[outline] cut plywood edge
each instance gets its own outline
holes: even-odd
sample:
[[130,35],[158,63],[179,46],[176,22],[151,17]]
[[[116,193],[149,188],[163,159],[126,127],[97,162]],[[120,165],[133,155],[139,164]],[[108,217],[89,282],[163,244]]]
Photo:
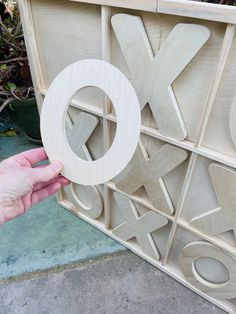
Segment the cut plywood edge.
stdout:
[[149,12],[156,12],[157,8],[157,0],[111,0],[100,0],[102,1],[96,0],[71,0],[69,1],[79,2],[83,2],[87,3],[96,4],[107,6],[119,7],[132,9],[148,11]]
[[122,0],[124,1],[118,0],[69,0],[75,2],[81,2],[108,6],[119,7],[137,10],[141,10],[149,12],[163,13],[172,15],[176,15],[195,18],[222,22],[236,24],[236,8],[232,6],[214,4],[210,3],[204,3],[196,1],[176,0]]
[[204,3],[196,1],[176,0],[158,0],[158,4],[157,11],[159,13],[163,13],[172,15],[176,15],[195,18],[222,22],[236,24],[236,8],[231,6],[224,5],[220,5],[208,3]]

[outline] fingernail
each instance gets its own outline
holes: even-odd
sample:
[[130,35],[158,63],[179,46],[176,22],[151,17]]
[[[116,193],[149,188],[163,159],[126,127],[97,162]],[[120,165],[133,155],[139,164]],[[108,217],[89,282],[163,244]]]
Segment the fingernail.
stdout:
[[51,165],[51,170],[52,168],[53,172],[58,173],[62,170],[63,167],[61,163],[57,161],[55,163],[54,161]]

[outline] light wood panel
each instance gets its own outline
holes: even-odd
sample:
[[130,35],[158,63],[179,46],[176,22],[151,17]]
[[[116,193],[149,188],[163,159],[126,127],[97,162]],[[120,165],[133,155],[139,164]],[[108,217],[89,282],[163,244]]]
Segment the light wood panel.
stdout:
[[193,18],[210,20],[229,23],[236,23],[236,8],[229,6],[224,6],[215,4],[207,3],[202,3],[197,1],[175,0],[158,0],[157,12],[162,13],[178,15],[183,16],[193,17]]
[[102,1],[94,0],[88,0],[90,1],[85,0],[79,1],[81,0],[69,0],[72,1],[81,2],[97,4],[107,6],[112,6],[125,8],[129,8],[139,10],[143,10],[152,12],[156,12],[157,6],[157,0],[112,0],[100,0]]
[[[211,36],[171,84],[172,89],[183,123],[187,135],[184,140],[177,134],[164,133],[153,117],[151,105],[147,105],[142,112],[141,140],[143,144],[142,156],[147,164],[162,147],[174,147],[173,151],[167,151],[167,157],[159,158],[153,173],[159,169],[164,170],[163,163],[174,157],[176,151],[183,151],[190,156],[169,172],[162,176],[161,180],[170,205],[167,211],[163,211],[159,201],[154,207],[155,200],[141,187],[133,193],[110,182],[103,185],[88,187],[75,184],[62,190],[58,199],[61,204],[118,241],[151,263],[201,295],[230,313],[236,313],[236,298],[231,299],[235,290],[232,286],[215,294],[213,288],[227,281],[227,267],[224,266],[225,256],[234,259],[235,253],[235,238],[232,230],[223,232],[234,224],[228,217],[229,209],[234,209],[234,169],[229,169],[227,165],[236,168],[235,147],[230,129],[230,109],[234,115],[233,106],[235,71],[235,41],[234,30],[235,26],[216,22],[221,19],[228,23],[234,23],[231,19],[235,8],[187,1],[159,1],[159,10],[168,14],[155,14],[157,8],[147,7],[155,1],[98,1],[31,0],[27,7],[30,24],[25,36],[30,36],[32,30],[34,42],[29,41],[29,50],[34,46],[38,64],[34,63],[36,76],[41,72],[40,96],[46,93],[50,84],[62,68],[75,61],[87,58],[97,58],[110,62],[122,71],[131,81],[133,74],[111,27],[110,17],[117,18],[116,13],[131,16],[134,21],[139,20],[146,44],[145,48],[157,57],[180,24],[185,26],[181,33],[187,37],[188,29],[193,24],[199,29],[208,29]],[[90,160],[98,159],[108,150],[115,138],[117,115],[112,108],[109,98],[100,91],[90,87],[75,94],[70,102],[69,113],[74,129],[70,135],[73,148]],[[194,284],[189,283],[189,276],[185,277],[178,259],[185,250],[185,246],[191,246],[196,257],[193,268]],[[211,217],[208,230],[203,231],[204,222],[194,226],[194,219],[208,214],[216,208],[225,211],[221,225],[214,215]],[[196,254],[195,243],[204,241],[218,254],[223,264],[213,257],[207,256],[207,249],[201,254]],[[173,45],[166,50],[172,57],[172,62],[161,74],[163,78],[174,69],[179,51]],[[131,41],[137,39],[136,49],[142,46],[136,36],[127,37],[128,32],[120,32],[121,40]],[[89,124],[91,128],[89,138],[84,138],[79,148],[76,144],[77,136],[89,130]],[[140,170],[136,172],[135,183],[141,182],[145,166],[141,162]],[[137,58],[136,50],[127,48],[128,53],[132,52],[138,65],[142,64],[142,58]],[[144,70],[142,79],[148,84],[153,76]],[[78,115],[82,114],[84,127],[79,126]],[[220,232],[213,235],[214,227],[222,225]],[[164,226],[154,231],[154,225],[162,222]],[[203,286],[198,286],[199,276],[205,279]],[[115,199],[117,195],[122,201],[121,210]],[[150,185],[152,175],[148,171],[146,181]],[[128,215],[131,219],[130,228],[125,223]],[[165,120],[164,127],[168,128],[167,123],[171,121],[171,116]],[[148,217],[146,225],[141,223],[142,217]],[[208,170],[209,166],[213,169],[211,176]],[[67,81],[60,92],[67,88]],[[116,236],[111,230],[119,230]],[[220,179],[225,180],[225,184],[221,185]],[[228,189],[228,198],[223,189]],[[125,23],[120,23],[119,27],[124,27]],[[92,123],[87,119],[89,113]],[[128,100],[124,106],[128,109]],[[215,161],[223,163],[215,165]],[[130,183],[135,182],[128,177]],[[117,158],[123,155],[121,151]],[[155,185],[159,180],[153,181]]]
[[[173,91],[186,129],[188,141],[195,142],[199,126],[203,113],[206,100],[218,60],[224,34],[225,30],[225,25],[202,20],[199,25],[204,26],[209,29],[211,35],[206,44],[202,47],[191,61],[179,75],[172,85]],[[126,14],[133,14],[141,19],[145,28],[145,32],[148,37],[148,41],[153,54],[157,56],[161,47],[163,46],[174,27],[178,24],[187,24],[196,23],[196,21],[191,19],[167,15],[157,15],[145,12],[133,12],[127,9]],[[126,63],[124,56],[113,31],[111,39],[111,62],[123,72],[130,79],[132,79],[132,75]],[[145,108],[142,113],[142,121],[143,125],[149,127],[154,130],[159,126],[156,126],[153,116],[148,108]],[[125,12],[117,9],[112,9],[112,16]],[[143,65],[143,60],[138,63]],[[145,82],[148,75],[145,75]],[[175,56],[172,61],[175,62]],[[137,55],[136,50],[134,55]],[[148,72],[145,69],[144,73]],[[171,138],[167,137],[168,141]]]
[[167,144],[163,146],[148,158],[147,153],[141,141],[140,142],[138,148],[126,171],[119,179],[116,183],[117,188],[131,195],[141,187],[144,186],[144,187],[153,206],[158,209],[170,215],[173,214],[174,210],[171,200],[162,178],[184,161],[187,157],[187,152],[181,149],[176,148]]
[[[97,126],[100,120],[94,116],[88,114],[83,112],[79,113],[74,119],[73,114],[70,110],[66,118],[65,125],[68,143],[76,155],[85,160],[92,160],[90,153],[87,148],[86,144],[88,140],[91,136]],[[103,210],[103,201],[99,191],[97,187],[84,187],[73,182],[70,186],[73,201],[76,203],[75,210],[85,214],[86,215],[91,218],[96,219],[102,214]]]
[[159,253],[151,234],[154,231],[161,228],[167,224],[168,220],[154,212],[150,211],[140,217],[133,203],[129,199],[118,193],[113,194],[125,221],[112,230],[113,234],[124,241],[127,241],[134,237],[136,238],[143,251],[150,257],[159,259],[160,257]]
[[213,208],[211,210],[204,213],[199,216],[194,217],[190,222],[192,226],[201,230],[201,231],[211,235],[215,235],[231,230],[233,230],[235,237],[236,235],[236,176],[236,172],[229,168],[215,163],[210,163],[209,170],[212,183],[215,192],[219,207]]
[[203,3],[199,1],[173,0],[110,0],[69,0],[72,1],[90,3],[117,7],[128,8],[136,10],[141,10],[160,13],[170,14],[182,16],[192,17],[198,19],[203,19],[231,23],[236,23],[235,8],[231,6],[225,6],[209,3]]
[[[168,37],[156,56],[154,56],[145,31],[142,21],[139,17],[125,14],[117,14],[112,17],[112,26],[131,73],[131,80],[138,95],[141,109],[148,103],[150,106],[158,127],[163,134],[179,139],[184,139],[187,135],[183,120],[174,93],[172,89],[172,85],[175,80],[209,38],[210,34],[209,30],[203,26],[190,24],[177,24],[172,30]],[[149,77],[145,84],[144,77]],[[172,71],[165,71],[168,67]]]
[[[198,241],[196,242],[192,242],[183,248],[182,253],[180,256],[180,262],[181,268],[187,280],[193,285],[199,289],[216,298],[232,299],[236,297],[236,259],[223,251],[217,248],[211,244],[203,241]],[[196,264],[194,264],[194,261],[207,257],[220,262],[223,264],[228,272],[228,279],[216,283],[208,280],[202,276],[200,276],[196,269]],[[210,267],[207,274],[209,277]]]
[[[110,7],[106,6],[101,7],[102,39],[102,59],[107,62],[110,62],[110,51],[111,31],[110,21],[111,17],[111,11]],[[104,188],[104,208],[105,224],[106,228],[109,228],[111,223],[111,197],[109,188],[106,185]],[[104,139],[104,150],[105,152],[110,148],[111,144],[111,139],[110,128],[111,122],[107,119],[103,119]],[[112,112],[112,107],[111,100],[106,96],[104,97],[103,114],[106,116]]]
[[[228,24],[225,33],[224,39],[222,45],[218,63],[213,81],[209,93],[207,100],[204,114],[201,122],[199,134],[196,146],[202,145],[211,147],[216,150],[235,156],[236,151],[232,147],[232,142],[229,133],[229,116],[228,116],[232,99],[234,93],[233,89],[230,90],[232,76],[235,77],[235,73],[228,71],[229,67],[235,69],[234,58],[228,56],[234,52],[236,41],[234,40],[235,34],[235,25]],[[225,139],[219,142],[218,140],[219,136]],[[222,84],[224,87],[222,90]],[[224,104],[222,107],[222,101]]]
[[34,22],[31,9],[31,5],[30,0],[19,0],[18,3],[19,9],[21,13],[21,18],[22,26],[24,34],[26,49],[27,47],[27,52],[30,68],[34,89],[38,107],[40,113],[43,100],[42,93],[41,95],[41,90],[43,87],[43,75],[41,70],[41,66],[36,37],[35,32],[36,34],[36,30],[34,27]]
[[[132,86],[123,74],[117,69],[108,63],[98,60],[87,59],[76,62],[64,69],[56,78],[51,85],[49,90],[45,98],[41,115],[41,133],[44,146],[50,160],[59,160],[64,164],[62,174],[73,182],[86,185],[96,185],[107,181],[113,178],[123,170],[132,157],[137,147],[140,131],[141,120],[138,100]],[[101,158],[95,161],[85,161],[78,157],[68,146],[65,135],[63,118],[70,99],[76,91],[88,86],[95,86],[105,91],[112,101],[117,115],[117,126],[115,139],[109,151]],[[59,126],[57,133],[53,133],[51,129],[55,125]],[[125,106],[128,98],[129,100],[129,106]],[[53,114],[56,107],[57,109],[57,115]],[[126,134],[130,134],[128,143]],[[112,164],[112,167],[107,168],[107,164]],[[81,169],[78,173],[73,169]],[[57,94],[60,89],[61,93]],[[79,77],[76,73],[80,73]]]
[[[51,1],[43,0],[32,0],[31,2],[33,19],[35,27],[35,33],[40,61],[40,69],[42,73],[43,80],[42,84],[44,88],[48,88],[53,80],[59,73],[64,68],[70,64],[79,60],[87,58],[96,58],[101,59],[101,23],[100,8],[92,5],[89,6],[82,3],[75,3],[63,0],[55,0]],[[100,108],[103,108],[103,93],[90,87],[73,96],[77,99],[94,105]],[[87,25],[87,20],[91,21],[89,28]]]

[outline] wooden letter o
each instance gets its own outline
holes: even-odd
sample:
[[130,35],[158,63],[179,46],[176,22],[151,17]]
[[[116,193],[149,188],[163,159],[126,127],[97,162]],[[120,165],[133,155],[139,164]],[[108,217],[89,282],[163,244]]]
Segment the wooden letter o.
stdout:
[[[136,149],[140,135],[141,117],[138,99],[134,90],[131,84],[125,76],[115,67],[110,64],[100,60],[92,59],[77,61],[67,67],[59,73],[50,86],[44,101],[41,114],[41,133],[44,146],[50,160],[58,160],[62,162],[64,166],[62,174],[73,182],[85,185],[97,185],[108,181],[120,173],[126,166],[131,159]],[[66,111],[72,97],[78,90],[89,86],[93,86],[102,90],[108,95],[112,102],[116,112],[117,122],[116,134],[112,145],[105,155],[101,158],[95,161],[86,161],[81,159],[73,152],[68,143],[66,136],[64,124]]]
[[[93,219],[96,219],[102,214],[103,210],[103,201],[101,196],[97,187],[92,186],[88,186],[78,185],[74,183],[73,182],[70,186],[71,188],[71,192],[74,199],[77,204],[79,213],[81,213]],[[79,195],[86,195],[87,197],[90,201],[90,205],[85,204],[80,198]]]
[[[179,260],[182,271],[186,277],[187,281],[200,290],[215,298],[227,299],[231,299],[236,297],[236,259],[232,256],[218,248],[212,244],[208,242],[200,241],[195,241],[185,246],[183,249]],[[209,281],[201,277],[197,272],[194,265],[194,261],[202,257],[207,257],[215,259],[221,262],[229,272],[229,279],[225,282],[220,283],[216,284]]]

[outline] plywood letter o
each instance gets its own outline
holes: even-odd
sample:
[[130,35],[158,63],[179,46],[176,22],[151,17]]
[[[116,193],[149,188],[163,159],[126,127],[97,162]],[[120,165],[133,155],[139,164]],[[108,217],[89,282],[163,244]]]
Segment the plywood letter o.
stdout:
[[[215,298],[231,299],[236,297],[236,259],[232,256],[218,248],[212,244],[208,242],[200,241],[195,241],[185,246],[183,249],[179,259],[181,268],[188,282],[190,282],[193,286]],[[207,257],[215,259],[221,262],[229,272],[229,279],[225,282],[216,284],[206,280],[199,275],[196,270],[194,265],[194,261],[202,257]]]
[[[50,87],[44,101],[41,114],[41,133],[44,146],[50,160],[58,160],[62,162],[64,166],[62,173],[67,178],[76,183],[86,185],[95,185],[103,183],[113,178],[123,170],[132,157],[136,149],[139,140],[141,120],[140,108],[136,94],[132,86],[126,77],[116,68],[110,64],[100,60],[88,59],[76,62],[68,66],[55,78]],[[102,90],[108,95],[112,102],[116,112],[117,122],[116,134],[112,145],[105,155],[101,158],[95,161],[86,161],[79,158],[71,149],[66,138],[64,120],[67,108],[73,95],[79,90],[89,86],[93,86]]]
[[[93,219],[96,219],[102,214],[103,210],[103,202],[101,196],[97,187],[93,186],[88,186],[78,185],[74,183],[73,182],[70,186],[72,195],[77,204],[80,213],[84,214],[89,217]],[[89,205],[88,205],[82,200],[81,200],[79,195],[83,196],[84,198],[89,200]]]

